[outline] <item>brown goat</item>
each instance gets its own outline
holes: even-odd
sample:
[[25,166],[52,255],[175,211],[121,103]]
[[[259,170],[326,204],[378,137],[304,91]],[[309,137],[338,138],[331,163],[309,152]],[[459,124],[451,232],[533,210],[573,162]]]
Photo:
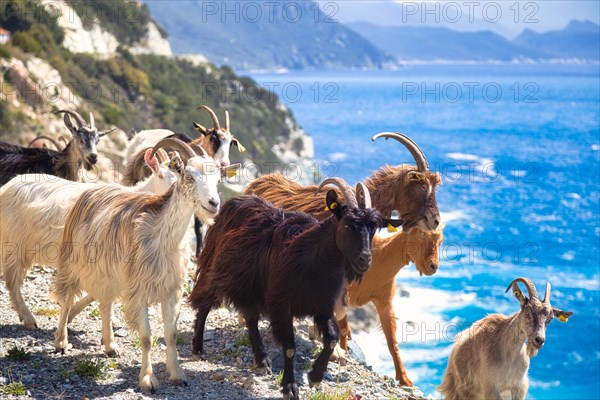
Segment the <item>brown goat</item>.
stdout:
[[[415,159],[417,167],[411,165],[385,166],[374,173],[364,181],[371,195],[373,204],[385,217],[389,218],[393,210],[399,210],[400,218],[404,221],[403,229],[407,230],[417,225],[426,231],[435,231],[439,225],[440,219],[435,193],[437,186],[441,184],[441,178],[439,174],[429,171],[425,157],[419,148],[405,135],[394,133],[381,133],[373,137],[373,141],[380,137],[391,138],[399,141],[407,147]],[[279,174],[273,174],[260,177],[255,180],[245,189],[244,194],[253,194],[264,198],[276,205],[285,209],[301,211],[314,215],[319,219],[325,219],[329,214],[318,202],[314,201],[313,195],[317,186],[303,186],[284,177]],[[324,194],[320,194],[324,201]]]
[[[395,278],[400,269],[407,265],[412,261],[421,275],[429,276],[436,273],[439,263],[439,255],[438,250],[443,240],[442,225],[435,232],[425,232],[415,226],[406,232],[402,231],[390,237],[375,236],[372,245],[372,263],[360,282],[352,282],[347,287],[347,306],[359,307],[371,302],[375,305],[395,368],[396,378],[402,385],[412,385],[412,381],[408,377],[400,357],[396,335],[396,318],[393,306],[393,300],[395,293]],[[347,340],[352,337],[344,307],[338,302],[336,313],[340,334],[340,347],[347,352]]]

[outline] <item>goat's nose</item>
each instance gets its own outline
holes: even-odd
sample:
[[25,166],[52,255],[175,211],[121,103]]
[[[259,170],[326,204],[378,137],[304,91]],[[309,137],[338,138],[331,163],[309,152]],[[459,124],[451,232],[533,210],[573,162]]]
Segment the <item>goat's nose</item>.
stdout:
[[92,164],[97,162],[98,156],[97,154],[90,154],[89,156],[89,160]]
[[230,163],[229,161],[221,161],[221,167],[227,167],[231,164]]
[[432,272],[436,272],[438,268],[438,264],[434,263],[433,262],[430,266],[430,268]]
[[218,207],[220,203],[219,200],[213,199],[209,199],[209,203],[212,207],[216,208]]
[[545,338],[539,336],[535,338],[534,341],[537,347],[542,347],[545,341]]
[[362,254],[359,256],[359,260],[363,263],[366,264],[370,264],[372,259],[372,255],[370,254]]
[[437,228],[439,226],[440,222],[438,218],[437,217],[434,221],[434,227]]

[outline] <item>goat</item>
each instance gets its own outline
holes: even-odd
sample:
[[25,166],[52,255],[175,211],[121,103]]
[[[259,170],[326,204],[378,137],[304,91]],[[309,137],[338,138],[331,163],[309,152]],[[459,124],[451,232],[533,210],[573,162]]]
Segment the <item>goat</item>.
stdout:
[[[393,306],[396,285],[395,278],[400,269],[412,261],[421,275],[432,275],[436,273],[439,265],[439,255],[438,250],[443,240],[443,223],[434,232],[426,232],[417,227],[413,227],[407,231],[401,231],[392,236],[384,237],[377,235],[373,238],[372,253],[373,257],[371,266],[360,282],[352,282],[347,285],[347,298],[346,302],[348,306],[359,307],[371,302],[375,305],[391,356],[394,363],[396,379],[403,385],[413,386],[401,361],[396,334],[396,318]],[[335,311],[340,333],[340,347],[347,353],[347,340],[352,337],[346,313],[346,305],[339,301]]]
[[[0,187],[17,175],[29,173],[43,173],[57,176],[72,181],[79,181],[78,172],[81,165],[87,170],[91,170],[98,159],[98,155],[96,146],[100,138],[108,134],[111,130],[99,133],[95,125],[93,114],[90,112],[90,125],[88,126],[84,119],[76,112],[68,110],[61,110],[57,113],[64,113],[64,122],[74,137],[61,152],[48,149],[32,148],[23,147],[3,142],[0,142]],[[72,124],[71,117],[75,120],[77,125]]]
[[342,191],[347,205],[341,203],[335,190],[328,190],[325,203],[333,215],[321,222],[306,213],[285,211],[256,196],[239,196],[227,201],[207,234],[206,245],[197,262],[196,284],[188,300],[192,307],[197,310],[193,343],[193,353],[203,353],[203,338],[206,319],[211,309],[223,301],[232,303],[245,318],[256,364],[260,367],[271,369],[258,329],[258,320],[261,313],[270,317],[273,338],[282,345],[285,360],[282,383],[284,397],[298,398],[298,389],[294,378],[293,361],[295,352],[293,318],[311,316],[322,331],[324,348],[314,363],[308,376],[311,386],[321,382],[329,359],[338,340],[338,331],[333,314],[336,301],[345,281],[360,280],[371,262],[371,241],[376,229],[385,223],[378,210],[370,208],[370,198],[367,188],[359,182],[356,197],[348,184],[340,178],[330,178],[321,183],[317,191],[329,183],[336,184]]
[[[531,357],[534,357],[544,344],[546,328],[554,317],[565,323],[573,313],[554,308],[550,303],[551,284],[547,282],[544,299],[540,302],[534,283],[527,278],[517,278],[511,282],[506,291],[512,288],[514,295],[520,303],[521,310],[511,316],[492,314],[476,322],[468,329],[458,334],[448,361],[448,366],[439,389],[447,400],[478,399],[501,399],[510,394],[513,400],[523,400],[528,392],[528,379],[527,375]],[[523,295],[517,282],[522,282],[528,290],[529,298]]]
[[[409,165],[385,166],[372,174],[364,183],[371,193],[374,207],[381,211],[389,219],[393,210],[398,210],[405,230],[417,225],[426,231],[435,231],[440,221],[439,213],[434,191],[441,182],[441,178],[439,174],[429,171],[427,160],[418,146],[408,136],[398,133],[383,132],[376,135],[371,139],[374,141],[381,137],[392,138],[403,144],[411,153],[416,162],[417,167]],[[277,174],[270,174],[258,178],[251,182],[245,190],[243,194],[253,194],[264,198],[278,206],[290,210],[302,211],[315,216],[319,219],[327,218],[327,214],[318,203],[312,200],[310,194],[314,192],[315,186],[308,186],[304,187]]]
[[64,353],[68,347],[67,322],[74,298],[83,290],[100,303],[103,343],[108,356],[116,356],[119,352],[112,330],[112,303],[119,297],[124,303],[126,323],[139,333],[142,347],[142,357],[139,384],[144,392],[155,392],[158,388],[158,381],[154,375],[150,358],[151,334],[148,318],[148,307],[155,302],[161,302],[165,341],[167,346],[166,367],[171,381],[177,384],[187,384],[185,375],[177,360],[176,341],[176,321],[179,309],[188,256],[183,239],[188,225],[194,212],[203,222],[210,224],[220,207],[217,185],[221,178],[220,166],[200,148],[196,148],[202,155],[197,155],[191,147],[176,139],[168,138],[161,141],[154,147],[153,152],[162,147],[180,150],[183,163],[177,170],[177,182],[164,194],[156,195],[137,193],[118,187],[106,187],[85,191],[78,199],[67,216],[59,256],[58,269],[52,293],[62,306],[54,343],[56,350]]
[[197,145],[203,148],[215,161],[219,163],[224,167],[230,165],[229,152],[230,146],[236,146],[240,152],[244,152],[245,148],[241,144],[230,132],[230,124],[229,113],[225,111],[226,119],[225,128],[221,128],[218,118],[212,109],[206,106],[199,106],[197,109],[206,111],[212,119],[214,125],[213,129],[209,129],[193,121],[194,127],[200,134],[199,138],[193,139],[184,134],[179,134],[167,129],[144,130],[137,133],[128,147],[125,162],[126,166],[125,168],[123,181],[125,185],[132,185],[146,177],[149,173],[143,162],[143,155],[145,150],[152,147],[161,140],[167,138],[176,138],[191,145]]
[[[28,174],[15,177],[0,189],[0,259],[2,263],[2,273],[14,308],[27,329],[37,328],[37,322],[24,302],[21,292],[21,287],[29,269],[35,264],[50,266],[56,266],[66,216],[79,196],[86,190],[104,186],[101,184],[72,182],[53,176],[41,174]],[[139,192],[164,193],[176,180],[176,175],[165,166],[160,164],[156,157],[150,156],[153,150],[149,149],[146,154],[146,162],[154,174],[145,181],[141,182],[128,190]],[[76,310],[69,315],[71,319],[93,300],[88,296],[77,304]],[[158,154],[165,160],[166,154],[161,148]]]
[[[417,237],[425,235],[432,240],[420,242],[428,248],[413,250],[428,252],[434,248],[436,257],[441,238],[439,213],[434,191],[441,182],[440,176],[429,171],[426,158],[415,142],[403,134],[383,132],[373,136],[373,142],[381,137],[392,138],[403,144],[410,151],[418,167],[403,165],[394,167],[386,166],[374,173],[364,183],[372,194],[374,207],[381,211],[385,216],[391,215],[393,210],[398,210],[403,221],[403,230],[408,233],[397,237],[394,242],[399,244],[410,235]],[[360,292],[364,289],[364,296],[381,295],[372,299],[376,305],[379,303],[378,311],[392,358],[394,362],[396,379],[403,385],[412,386],[412,382],[408,377],[402,364],[395,336],[395,318],[391,303],[395,287],[394,276],[402,266],[408,264],[408,259],[406,262],[375,269],[369,273],[369,278],[362,290],[363,284],[354,284],[354,290],[359,298],[363,296]],[[315,191],[315,185],[303,186],[278,174],[272,174],[257,178],[245,189],[244,194],[252,194],[260,196],[277,206],[290,210],[306,212],[320,219],[327,218],[327,211],[315,203],[309,194]],[[347,351],[347,335],[350,335],[345,308],[339,303],[336,310],[342,334],[340,343],[343,349]],[[439,261],[435,260],[418,271],[431,275],[436,272]],[[374,246],[379,239],[375,238],[373,252],[375,257],[382,248]],[[357,301],[354,305],[363,305],[371,299],[367,299],[362,302]],[[381,239],[382,244],[388,241]],[[418,228],[412,234],[413,228]],[[376,289],[370,290],[378,285]]]
[[[229,152],[230,146],[236,146],[240,152],[244,152],[245,148],[233,135],[230,130],[230,121],[229,112],[225,110],[225,128],[221,128],[219,120],[214,111],[207,106],[198,106],[197,110],[205,110],[209,115],[213,123],[213,129],[209,129],[193,121],[194,129],[200,133],[199,139],[192,139],[184,134],[177,134],[172,131],[164,129],[148,130],[137,133],[134,139],[128,148],[126,158],[126,164],[123,183],[127,185],[131,185],[147,176],[148,172],[142,162],[142,155],[144,150],[153,146],[160,140],[170,137],[175,137],[191,145],[197,145],[203,148],[218,163],[225,167],[230,165]],[[195,217],[194,224],[194,229],[196,237],[196,257],[198,257],[202,247],[202,225],[199,219]]]

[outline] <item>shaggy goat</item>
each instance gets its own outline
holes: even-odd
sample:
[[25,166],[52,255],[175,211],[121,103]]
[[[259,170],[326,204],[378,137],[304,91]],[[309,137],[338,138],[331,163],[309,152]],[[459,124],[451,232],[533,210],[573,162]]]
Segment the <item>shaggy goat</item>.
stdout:
[[[365,184],[372,195],[373,206],[382,212],[384,216],[390,217],[393,210],[398,210],[405,230],[417,225],[424,230],[435,231],[439,224],[440,220],[438,208],[435,196],[435,190],[441,182],[440,174],[429,172],[427,161],[419,147],[409,138],[405,135],[397,133],[380,133],[373,137],[373,141],[381,137],[395,139],[404,145],[411,153],[416,162],[417,167],[409,165],[385,166],[366,179]],[[311,198],[311,193],[314,193],[315,186],[302,186],[277,174],[261,176],[255,180],[245,189],[244,194],[253,194],[264,198],[278,206],[290,210],[306,212],[315,216],[320,219],[326,218],[328,214],[320,205]]]
[[[2,265],[2,273],[14,308],[27,329],[37,328],[37,322],[24,302],[21,292],[21,287],[29,269],[35,264],[50,266],[56,266],[58,259],[58,252],[62,237],[66,215],[80,195],[86,190],[105,186],[101,184],[72,182],[54,176],[41,174],[28,174],[15,177],[0,189],[0,261]],[[176,181],[176,175],[165,166],[160,164],[156,157],[150,157],[151,149],[146,153],[146,162],[154,174],[149,178],[128,190],[140,192],[163,193]],[[76,310],[70,314],[71,319],[91,302],[89,296],[77,304]],[[159,155],[166,158],[166,152],[161,149]]]
[[[74,182],[79,180],[78,174],[81,164],[89,171],[97,161],[98,155],[96,146],[100,138],[108,134],[111,130],[98,133],[93,116],[90,112],[90,127],[76,111],[62,110],[57,113],[64,113],[64,123],[71,132],[73,138],[62,151],[46,149],[22,147],[0,141],[0,187],[17,175],[29,173],[43,173],[57,176]],[[72,124],[71,117],[76,121],[77,125]]]
[[[412,382],[408,377],[401,360],[396,335],[396,318],[393,306],[396,285],[395,278],[400,269],[412,261],[421,275],[432,275],[436,273],[439,265],[439,255],[438,250],[443,240],[442,224],[434,232],[425,232],[416,226],[406,231],[401,231],[390,237],[382,237],[377,235],[373,238],[372,253],[373,257],[371,266],[360,282],[352,282],[347,285],[347,306],[359,307],[371,302],[375,305],[380,321],[395,368],[396,379],[403,385],[412,386]],[[340,334],[340,347],[347,352],[347,340],[352,337],[344,304],[338,302],[336,313]]]
[[311,386],[321,381],[331,354],[338,340],[338,330],[333,314],[336,301],[345,281],[360,280],[371,262],[371,241],[376,229],[385,223],[378,210],[370,208],[370,198],[367,189],[359,183],[357,189],[358,201],[349,185],[338,177],[326,180],[317,188],[318,192],[325,184],[333,183],[339,186],[347,204],[342,205],[335,190],[328,190],[325,203],[333,215],[321,222],[306,213],[284,211],[255,196],[242,196],[231,199],[226,203],[207,234],[206,245],[198,260],[196,283],[188,302],[197,310],[193,348],[194,353],[203,353],[203,338],[206,319],[211,309],[223,301],[232,303],[245,318],[256,364],[260,367],[271,368],[258,329],[258,318],[263,313],[270,318],[274,340],[282,345],[285,362],[282,382],[284,397],[298,398],[298,391],[294,376],[293,361],[295,352],[293,318],[311,316],[322,331],[324,347],[308,375]]
[[[230,131],[230,120],[228,111],[225,112],[225,128],[221,128],[218,118],[212,109],[207,106],[198,106],[197,110],[205,110],[209,115],[213,123],[213,129],[209,129],[195,122],[194,127],[200,134],[199,138],[193,140],[184,134],[177,134],[172,131],[164,129],[148,130],[137,133],[134,139],[128,148],[126,158],[126,166],[123,181],[125,185],[130,185],[134,184],[148,175],[147,168],[143,165],[142,156],[145,149],[150,148],[163,138],[173,137],[177,138],[191,145],[197,145],[201,147],[218,163],[225,168],[230,165],[229,151],[231,146],[236,146],[241,153],[246,150],[239,141],[233,135]],[[194,229],[196,237],[196,258],[199,254],[202,247],[202,224],[198,218],[194,219]]]
[[[510,395],[513,400],[523,400],[528,392],[528,378],[527,374],[531,357],[534,357],[545,342],[545,330],[555,316],[564,322],[574,313],[560,310],[551,306],[550,301],[551,285],[547,282],[544,300],[540,301],[534,284],[528,278],[516,278],[505,291],[512,289],[521,306],[521,310],[511,316],[493,314],[476,322],[468,329],[459,334],[448,361],[448,366],[439,389],[447,400],[480,399],[490,399],[499,400]],[[528,290],[529,298],[523,295],[517,282],[522,282]]]
[[63,352],[68,348],[67,321],[75,297],[83,290],[100,303],[103,343],[108,356],[118,355],[119,350],[115,342],[112,327],[112,303],[118,298],[123,300],[127,324],[139,333],[142,349],[142,357],[139,384],[144,392],[155,392],[159,383],[154,375],[150,358],[151,334],[147,308],[154,302],[161,302],[165,341],[167,346],[166,367],[172,382],[186,385],[186,377],[177,360],[176,341],[176,321],[179,309],[188,256],[183,240],[186,229],[194,213],[206,223],[211,223],[220,206],[217,185],[221,178],[221,167],[205,154],[198,156],[186,143],[168,137],[155,146],[153,152],[162,147],[169,147],[180,151],[184,163],[177,171],[177,181],[165,194],[155,195],[136,193],[117,187],[107,187],[85,191],[79,198],[67,216],[59,256],[58,269],[53,292],[62,306],[54,343],[57,350]]
[[229,114],[226,110],[226,121],[225,128],[221,128],[219,121],[213,110],[206,106],[199,106],[197,109],[206,111],[212,119],[214,125],[213,129],[208,129],[194,121],[194,128],[200,133],[200,137],[196,139],[192,139],[184,134],[178,134],[170,130],[164,129],[145,130],[137,133],[128,148],[125,160],[126,164],[123,181],[125,185],[132,185],[141,180],[149,174],[149,170],[145,166],[143,162],[143,155],[145,150],[152,147],[162,139],[173,137],[192,145],[197,145],[201,147],[218,163],[225,167],[230,165],[229,152],[230,146],[236,146],[241,153],[246,150],[231,133],[230,129]]

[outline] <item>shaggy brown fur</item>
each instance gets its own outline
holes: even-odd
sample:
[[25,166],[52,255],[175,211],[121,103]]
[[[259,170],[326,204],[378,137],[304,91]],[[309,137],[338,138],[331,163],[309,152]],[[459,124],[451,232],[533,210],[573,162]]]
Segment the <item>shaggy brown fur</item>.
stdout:
[[[424,230],[435,230],[439,224],[440,217],[435,196],[435,189],[442,183],[440,175],[432,172],[422,173],[417,172],[416,167],[409,165],[385,166],[375,172],[364,182],[371,194],[373,207],[381,211],[385,217],[390,217],[392,210],[398,210],[405,230],[418,225]],[[320,192],[316,197],[322,201],[315,201],[315,195],[317,185],[304,186],[285,177],[280,174],[272,174],[260,177],[250,183],[243,194],[253,194],[264,198],[279,207],[290,210],[306,212],[322,220],[330,215],[322,205],[326,194]]]

